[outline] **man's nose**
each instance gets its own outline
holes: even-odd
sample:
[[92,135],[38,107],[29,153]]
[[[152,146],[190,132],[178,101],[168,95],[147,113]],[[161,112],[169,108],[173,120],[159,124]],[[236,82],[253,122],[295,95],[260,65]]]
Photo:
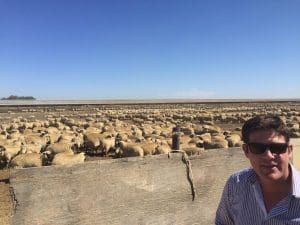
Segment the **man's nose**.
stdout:
[[264,156],[271,158],[275,158],[275,155],[271,152],[269,148],[268,147],[264,153]]

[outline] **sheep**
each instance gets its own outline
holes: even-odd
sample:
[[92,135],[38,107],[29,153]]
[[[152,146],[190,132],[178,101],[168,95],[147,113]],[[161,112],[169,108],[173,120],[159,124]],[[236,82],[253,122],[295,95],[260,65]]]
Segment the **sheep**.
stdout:
[[85,159],[85,153],[82,152],[77,154],[67,153],[59,153],[55,155],[53,161],[52,160],[52,165],[72,165],[76,164],[83,163]]
[[199,155],[203,153],[204,152],[204,148],[194,147],[189,147],[181,149],[185,151],[187,155],[191,156],[192,155]]
[[210,133],[204,133],[200,135],[199,134],[199,138],[203,140],[205,142],[206,142],[210,143],[212,138]]
[[87,133],[85,134],[84,135],[84,145],[88,148],[95,150],[99,147],[100,143],[100,138],[102,137],[101,134],[97,133]]
[[155,148],[155,150],[154,154],[167,154],[171,151],[171,147],[166,143],[163,143],[159,145]]
[[58,141],[61,136],[60,132],[56,133],[48,133],[44,135],[44,136],[47,140],[49,143],[54,143]]
[[208,142],[204,141],[204,149],[209,149],[224,148],[228,148],[228,142],[224,137],[218,136],[213,136],[211,142]]
[[27,153],[40,153],[43,148],[43,145],[39,144],[24,144],[26,145],[22,146],[21,152],[22,154]]
[[235,133],[228,135],[226,138],[226,139],[228,142],[228,146],[231,147],[237,147],[241,146],[241,138],[239,134],[236,134]]
[[46,145],[48,141],[47,137],[43,136],[40,136],[40,134],[28,133],[30,134],[25,134],[24,137],[24,143],[29,144],[39,144],[44,146]]
[[215,133],[220,133],[222,131],[220,127],[216,125],[203,125],[204,133],[212,133],[210,134]]
[[46,147],[45,151],[50,152],[53,154],[55,154],[68,151],[71,150],[71,145],[68,143],[62,142],[58,143],[60,142],[56,143],[54,143],[49,145],[49,146]]
[[120,146],[116,149],[116,154],[117,154],[123,157],[130,157],[139,156],[143,157],[144,156],[144,152],[143,148],[135,143],[129,143],[122,141],[120,141],[118,145]]
[[9,163],[11,159],[17,155],[22,149],[21,144],[19,143],[10,143],[12,144],[8,144],[0,146],[1,150],[1,155],[7,163]]
[[83,145],[84,144],[83,135],[79,133],[76,137],[74,137],[71,141],[73,144],[73,148],[76,149],[77,152]]
[[144,155],[152,155],[154,154],[156,150],[157,144],[150,141],[145,141],[141,143],[141,146],[144,152]]
[[115,138],[102,138],[100,141],[100,147],[103,152],[104,155],[107,155],[109,151],[115,149]]
[[36,167],[41,167],[43,164],[43,156],[42,154],[34,153],[27,153],[25,154],[20,154],[13,158],[10,162],[10,166],[14,168],[19,168]]
[[102,131],[98,128],[94,127],[90,127],[86,128],[85,132],[86,130],[86,133],[99,133]]

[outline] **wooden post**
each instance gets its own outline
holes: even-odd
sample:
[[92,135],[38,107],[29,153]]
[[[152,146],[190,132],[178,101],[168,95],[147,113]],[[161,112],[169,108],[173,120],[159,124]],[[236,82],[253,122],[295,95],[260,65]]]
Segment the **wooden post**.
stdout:
[[172,149],[175,150],[179,150],[180,148],[180,128],[181,127],[177,126],[173,128],[172,133],[173,133],[172,138]]

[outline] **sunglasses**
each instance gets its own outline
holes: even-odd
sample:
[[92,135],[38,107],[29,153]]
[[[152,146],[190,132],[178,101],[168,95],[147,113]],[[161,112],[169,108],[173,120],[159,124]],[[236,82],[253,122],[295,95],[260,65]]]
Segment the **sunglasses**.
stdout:
[[257,143],[248,143],[249,149],[253,154],[263,154],[268,148],[272,154],[281,154],[286,152],[288,145],[287,143],[273,143],[269,144]]

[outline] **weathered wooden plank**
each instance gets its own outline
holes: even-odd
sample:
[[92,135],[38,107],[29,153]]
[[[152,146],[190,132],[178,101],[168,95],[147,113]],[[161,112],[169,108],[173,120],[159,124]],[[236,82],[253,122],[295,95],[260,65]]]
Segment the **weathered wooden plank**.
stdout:
[[132,158],[116,160],[94,161],[71,167],[61,167],[57,166],[38,168],[12,170],[10,176],[10,184],[14,190],[17,206],[11,221],[12,225],[29,224],[132,224],[213,224],[214,215],[226,178],[234,171],[249,165],[239,148],[227,150],[213,150],[200,156],[190,158],[196,190],[196,198],[192,202],[191,188],[187,179],[186,166],[181,159],[181,153],[171,154],[170,158],[166,155],[155,156],[142,158]]

